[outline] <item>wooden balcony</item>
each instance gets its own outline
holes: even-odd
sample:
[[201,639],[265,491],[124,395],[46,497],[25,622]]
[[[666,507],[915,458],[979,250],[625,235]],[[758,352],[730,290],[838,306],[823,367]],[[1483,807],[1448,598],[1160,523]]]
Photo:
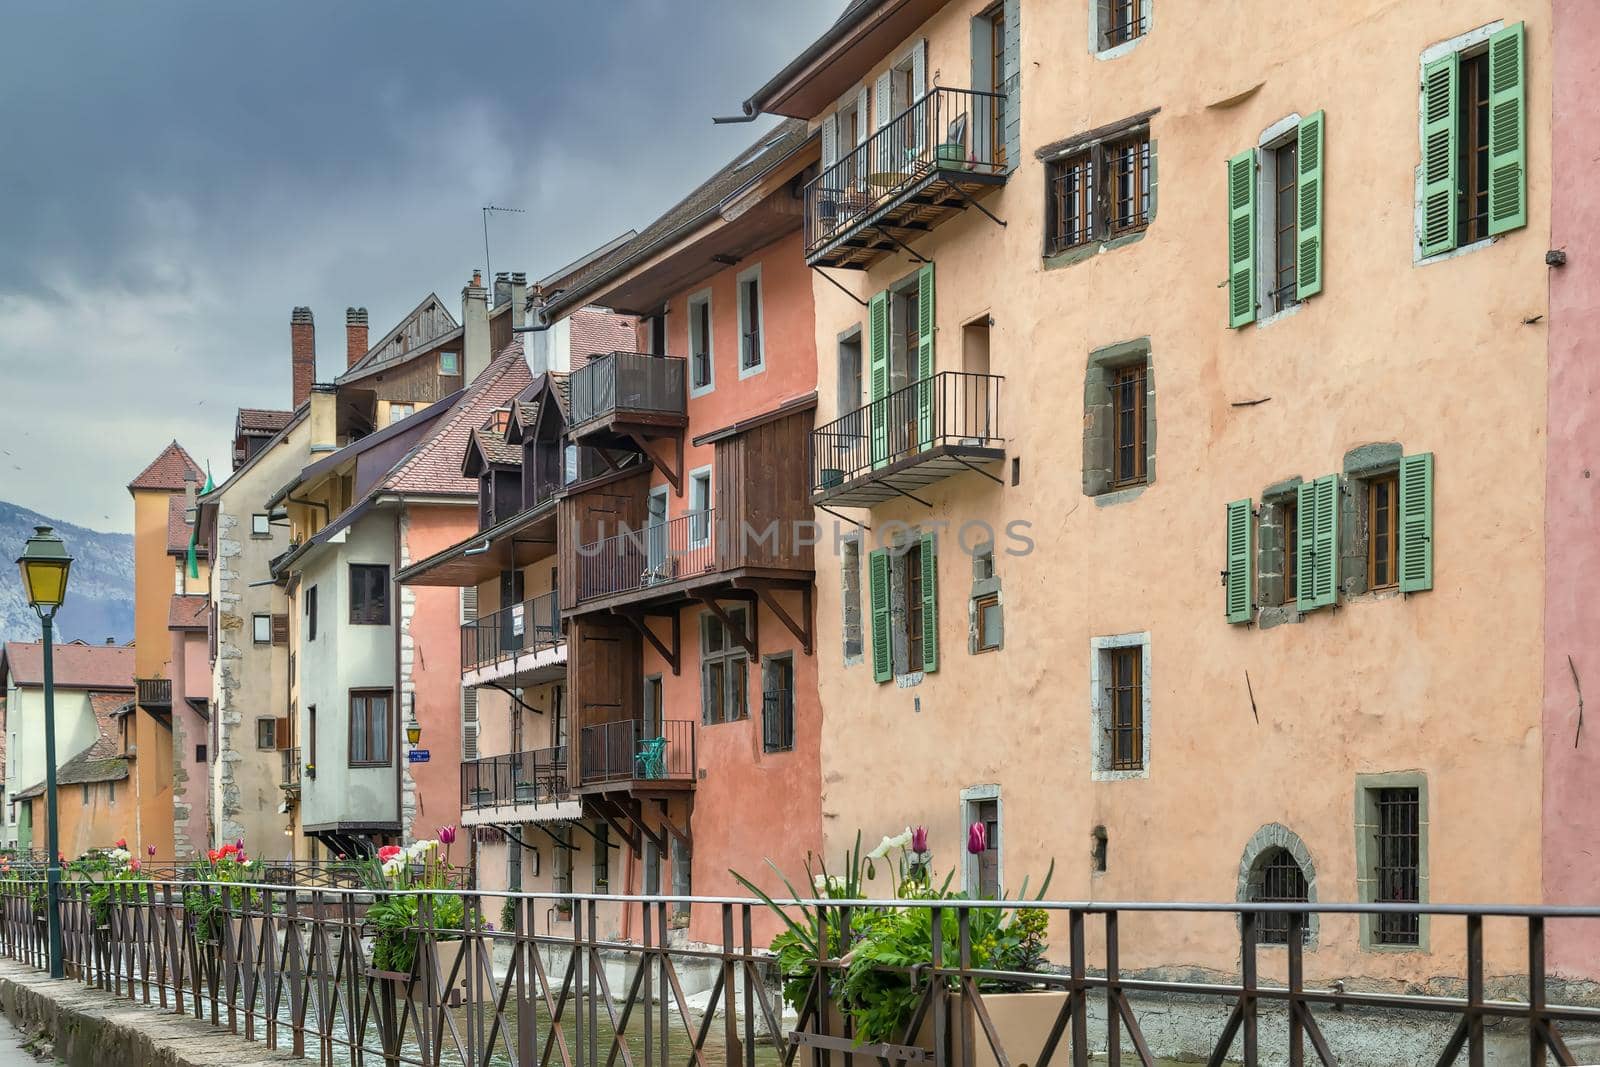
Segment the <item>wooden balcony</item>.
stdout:
[[812,431],[811,500],[818,505],[867,507],[902,496],[927,505],[915,492],[955,474],[973,470],[995,481],[1000,481],[988,468],[1006,457],[1000,417],[1002,376],[943,372],[911,384]]
[[1006,95],[947,87],[935,87],[867,140],[851,150],[807,185],[804,195],[806,260],[809,266],[864,269],[962,211],[1005,183],[1015,162],[1005,159]]
[[162,678],[142,678],[136,680],[137,703],[149,711],[170,710],[172,703],[172,683],[170,679]]

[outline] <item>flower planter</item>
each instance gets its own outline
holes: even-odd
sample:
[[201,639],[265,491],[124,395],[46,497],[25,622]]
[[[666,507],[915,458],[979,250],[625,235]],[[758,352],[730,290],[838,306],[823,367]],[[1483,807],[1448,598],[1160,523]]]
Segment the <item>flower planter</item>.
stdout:
[[[1062,990],[1040,990],[1018,993],[985,993],[980,996],[1009,1061],[1014,1064],[1035,1062],[1068,995]],[[999,1067],[999,1062],[975,1013],[973,1019],[973,1056],[970,1067]],[[926,1051],[931,1059],[934,1053],[934,1013],[931,1004],[918,1030],[913,1045]],[[951,1044],[960,1043],[962,1006],[958,995],[945,994]],[[845,1021],[837,1006],[830,1004],[827,1015],[827,1038],[840,1039],[845,1031]],[[817,1034],[813,1021],[800,1034]]]
[[[437,972],[435,994],[429,998],[431,1007],[442,1003],[451,1006],[474,1002],[471,987],[470,959],[465,958],[466,941],[462,940],[442,940],[435,943],[433,949]],[[416,976],[401,972],[367,967],[364,973],[394,984],[397,994],[403,992],[406,997],[421,1006],[424,990],[428,988],[428,981],[420,969]],[[476,1000],[487,1003],[493,999],[494,991],[487,988],[480,988]]]
[[537,802],[537,787],[535,783],[529,782],[518,782],[515,786],[515,802],[520,804]]
[[844,473],[842,469],[834,468],[824,468],[820,471],[819,488],[828,489],[839,486],[844,480]]
[[971,165],[967,159],[965,146],[960,143],[943,143],[936,146],[935,151],[935,157],[938,168],[945,170],[969,170]]

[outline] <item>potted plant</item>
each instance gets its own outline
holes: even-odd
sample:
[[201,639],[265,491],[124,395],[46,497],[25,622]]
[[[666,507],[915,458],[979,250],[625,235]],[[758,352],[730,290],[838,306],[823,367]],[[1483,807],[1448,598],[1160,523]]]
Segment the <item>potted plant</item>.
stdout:
[[447,892],[454,869],[449,859],[449,849],[456,839],[456,827],[443,826],[436,839],[418,841],[409,846],[386,846],[379,850],[372,888],[384,890],[367,909],[366,922],[373,936],[370,973],[391,983],[393,990],[413,999],[422,996],[424,967],[435,966],[433,997],[439,1001],[470,999],[469,964],[464,937],[470,922],[461,896]]
[[259,891],[226,886],[261,881],[261,863],[246,854],[243,839],[207,851],[206,859],[196,861],[188,870],[188,880],[200,884],[185,886],[182,898],[184,913],[194,932],[197,943],[205,945],[214,956],[220,955],[223,945],[223,924],[225,919],[237,954],[243,916],[247,913],[257,914],[262,903]]

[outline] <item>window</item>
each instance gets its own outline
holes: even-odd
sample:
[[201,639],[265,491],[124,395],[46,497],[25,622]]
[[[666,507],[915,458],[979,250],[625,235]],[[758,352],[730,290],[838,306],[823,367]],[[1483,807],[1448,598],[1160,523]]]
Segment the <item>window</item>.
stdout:
[[[1372,800],[1377,819],[1375,834],[1377,862],[1374,871],[1376,883],[1375,901],[1386,903],[1415,903],[1420,901],[1420,846],[1419,791],[1414,788],[1391,788],[1375,790]],[[1417,945],[1419,932],[1418,915],[1385,913],[1376,916],[1375,940],[1380,944],[1401,945]]]
[[764,366],[764,351],[761,327],[761,317],[760,266],[740,274],[738,281],[738,302],[740,337],[740,361],[741,377],[762,370]]
[[1271,204],[1272,222],[1270,229],[1273,246],[1269,296],[1273,310],[1282,310],[1298,301],[1296,285],[1297,192],[1298,186],[1298,137],[1293,136],[1270,151],[1273,196]]
[[1367,481],[1368,527],[1367,578],[1369,591],[1397,586],[1396,554],[1398,535],[1398,473],[1391,473]]
[[[919,541],[911,545],[904,554],[904,582],[906,605],[920,605],[923,599],[922,586],[923,579],[921,545]],[[906,610],[905,617],[904,636],[908,659],[913,663],[921,663],[923,656],[924,617],[921,611]]]
[[593,869],[593,888],[595,893],[604,893],[609,891],[609,826],[601,820],[595,824],[595,847]]
[[116,780],[109,780],[107,783],[107,796],[108,804],[115,805],[116,801]]
[[646,678],[644,684],[644,698],[641,734],[643,738],[652,738],[664,736],[663,724],[663,684],[661,675],[654,675]]
[[1284,547],[1283,590],[1282,598],[1284,602],[1292,601],[1296,587],[1297,577],[1298,506],[1296,501],[1291,499],[1282,504],[1283,543]]
[[[1308,901],[1308,882],[1302,869],[1289,851],[1281,847],[1273,847],[1264,851],[1257,859],[1252,871],[1250,901],[1269,903],[1295,903]],[[1269,912],[1261,915],[1257,940],[1263,944],[1288,944],[1291,914],[1285,912]],[[1302,941],[1309,935],[1309,927],[1302,927]]]
[[439,354],[439,374],[446,376],[455,376],[460,374],[459,357],[457,352],[446,351]]
[[[741,720],[747,718],[747,652],[716,613],[707,610],[701,617],[702,703],[702,722],[707,725]],[[743,633],[748,632],[746,608],[738,607],[725,610],[729,621]]]
[[994,7],[987,13],[988,29],[988,79],[985,88],[994,95],[988,136],[994,162],[1002,167],[1007,163],[1006,120],[1005,97],[1008,79],[1005,57],[1006,22],[1003,4]]
[[843,616],[842,632],[844,660],[846,664],[857,662],[862,658],[863,650],[860,556],[861,546],[859,538],[853,537],[841,542],[841,597]]
[[350,697],[349,741],[349,766],[387,766],[390,761],[390,715],[392,690],[351,690]]
[[714,373],[710,293],[707,291],[690,298],[688,305],[688,338],[690,362],[690,378],[691,392],[696,395],[712,390],[714,386]]
[[1091,0],[1093,16],[1092,23],[1095,39],[1092,49],[1097,52],[1105,52],[1131,43],[1144,35],[1149,29],[1149,8],[1151,0]]
[[647,896],[659,895],[661,891],[661,858],[659,848],[654,842],[647,839],[644,844],[643,869],[643,894]]
[[968,894],[978,899],[999,899],[1003,890],[1001,863],[1001,817],[999,789],[995,786],[977,786],[962,791],[962,809],[963,827],[970,842],[973,824],[981,824],[984,836],[984,849],[975,856],[964,847],[963,887]]
[[306,622],[306,640],[315,641],[317,634],[317,586],[311,586],[306,590],[304,598],[304,607]]
[[1154,215],[1153,176],[1153,146],[1147,126],[1138,126],[1097,142],[1058,148],[1046,161],[1047,205],[1046,256],[1144,231]]
[[1226,253],[1229,264],[1227,290],[1229,327],[1237,328],[1286,310],[1322,291],[1324,113],[1319,110],[1303,118],[1294,114],[1270,125],[1260,136],[1256,145],[1227,161]]
[[195,748],[195,760],[199,763],[206,763],[208,759],[208,752],[207,745],[203,744],[197,744]]
[[1001,603],[1001,584],[995,570],[992,542],[986,542],[972,547],[972,583],[969,613],[969,652],[974,654],[1000,649],[1003,642],[1003,615]]
[[506,842],[507,874],[507,889],[512,892],[519,892],[522,887],[522,849],[517,842],[508,838]]
[[794,664],[792,655],[767,657],[763,665],[763,750],[768,753],[787,751],[794,749]]
[[1083,479],[1084,494],[1094,496],[1145,485],[1153,481],[1155,425],[1152,363],[1146,338],[1107,346],[1090,354],[1085,379],[1085,399]]
[[350,611],[349,620],[352,625],[386,625],[390,622],[389,591],[389,567],[385,565],[363,564],[350,564]]
[[552,858],[553,863],[552,882],[554,892],[558,894],[570,894],[572,890],[572,874],[573,862],[572,831],[570,825],[558,823],[553,833],[556,839],[553,843]]
[[689,504],[690,514],[688,535],[690,547],[700,547],[709,543],[712,523],[711,504],[711,468],[701,468],[690,473],[689,486]]
[[924,533],[894,550],[875,550],[870,553],[868,573],[875,681],[884,681],[938,670],[938,636],[937,613],[938,595],[936,543],[933,533]]
[[257,717],[256,722],[256,747],[260,750],[274,750],[279,747],[278,728],[278,719],[269,717]]
[[304,756],[304,775],[311,780],[316,778],[315,768],[317,761],[317,709],[315,705],[307,705],[307,735]]
[[1420,209],[1419,257],[1430,257],[1526,226],[1525,44],[1522,22],[1497,30],[1479,29],[1424,54],[1422,62],[1421,113],[1421,163],[1418,176]]
[[1092,776],[1097,781],[1148,777],[1150,746],[1150,665],[1148,633],[1134,633],[1093,639],[1091,666],[1093,749],[1096,755]]
[[[674,896],[684,897],[692,894],[692,857],[688,846],[674,836],[670,845],[672,864],[672,892]],[[673,913],[677,916],[688,916],[691,905],[687,902],[681,901],[673,904]]]
[[977,617],[977,634],[976,651],[980,652],[998,649],[1001,644],[1001,614],[998,594],[990,594],[976,599],[974,607]]
[[1113,435],[1111,488],[1121,488],[1143,482],[1145,477],[1146,451],[1145,398],[1145,362],[1139,361],[1115,369],[1112,385],[1112,403]]
[[410,417],[415,411],[415,405],[411,403],[391,403],[389,407],[389,423],[393,424]]
[[836,411],[841,417],[862,406],[863,386],[862,348],[860,328],[856,327],[838,343],[838,366]]
[[81,806],[88,806],[90,802],[90,786],[86,783],[81,786]]
[[264,513],[253,513],[251,519],[251,536],[257,538],[271,537],[269,516]]
[[271,644],[273,640],[273,620],[271,614],[254,614],[252,618],[253,636],[253,642],[258,645]]

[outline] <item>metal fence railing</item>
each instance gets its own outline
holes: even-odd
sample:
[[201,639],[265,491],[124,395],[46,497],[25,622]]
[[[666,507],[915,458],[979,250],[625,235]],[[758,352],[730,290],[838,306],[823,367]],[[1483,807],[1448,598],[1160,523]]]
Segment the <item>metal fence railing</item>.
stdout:
[[572,427],[579,428],[591,421],[616,413],[683,415],[686,411],[687,389],[687,363],[684,358],[633,352],[618,351],[596,356],[572,373],[569,380]]
[[812,492],[825,492],[876,469],[943,444],[989,448],[1003,447],[1000,412],[1002,376],[949,371],[913,382],[812,431]]
[[710,571],[717,565],[718,531],[715,508],[707,508],[635,530],[626,530],[580,547],[577,560],[577,594],[579,600],[644,589]]
[[559,601],[555,591],[550,591],[506,607],[463,624],[461,628],[461,661],[464,672],[529,652],[556,647],[564,641],[560,617]]
[[505,754],[463,762],[461,766],[461,801],[464,811],[509,805],[557,803],[568,798],[567,750],[564,745],[535,750]]
[[660,733],[653,736],[646,733],[640,724],[631,720],[585,726],[581,733],[580,769],[582,783],[587,784],[636,780],[694,779],[697,775],[695,740],[695,723],[691,720],[664,720],[660,725]]

